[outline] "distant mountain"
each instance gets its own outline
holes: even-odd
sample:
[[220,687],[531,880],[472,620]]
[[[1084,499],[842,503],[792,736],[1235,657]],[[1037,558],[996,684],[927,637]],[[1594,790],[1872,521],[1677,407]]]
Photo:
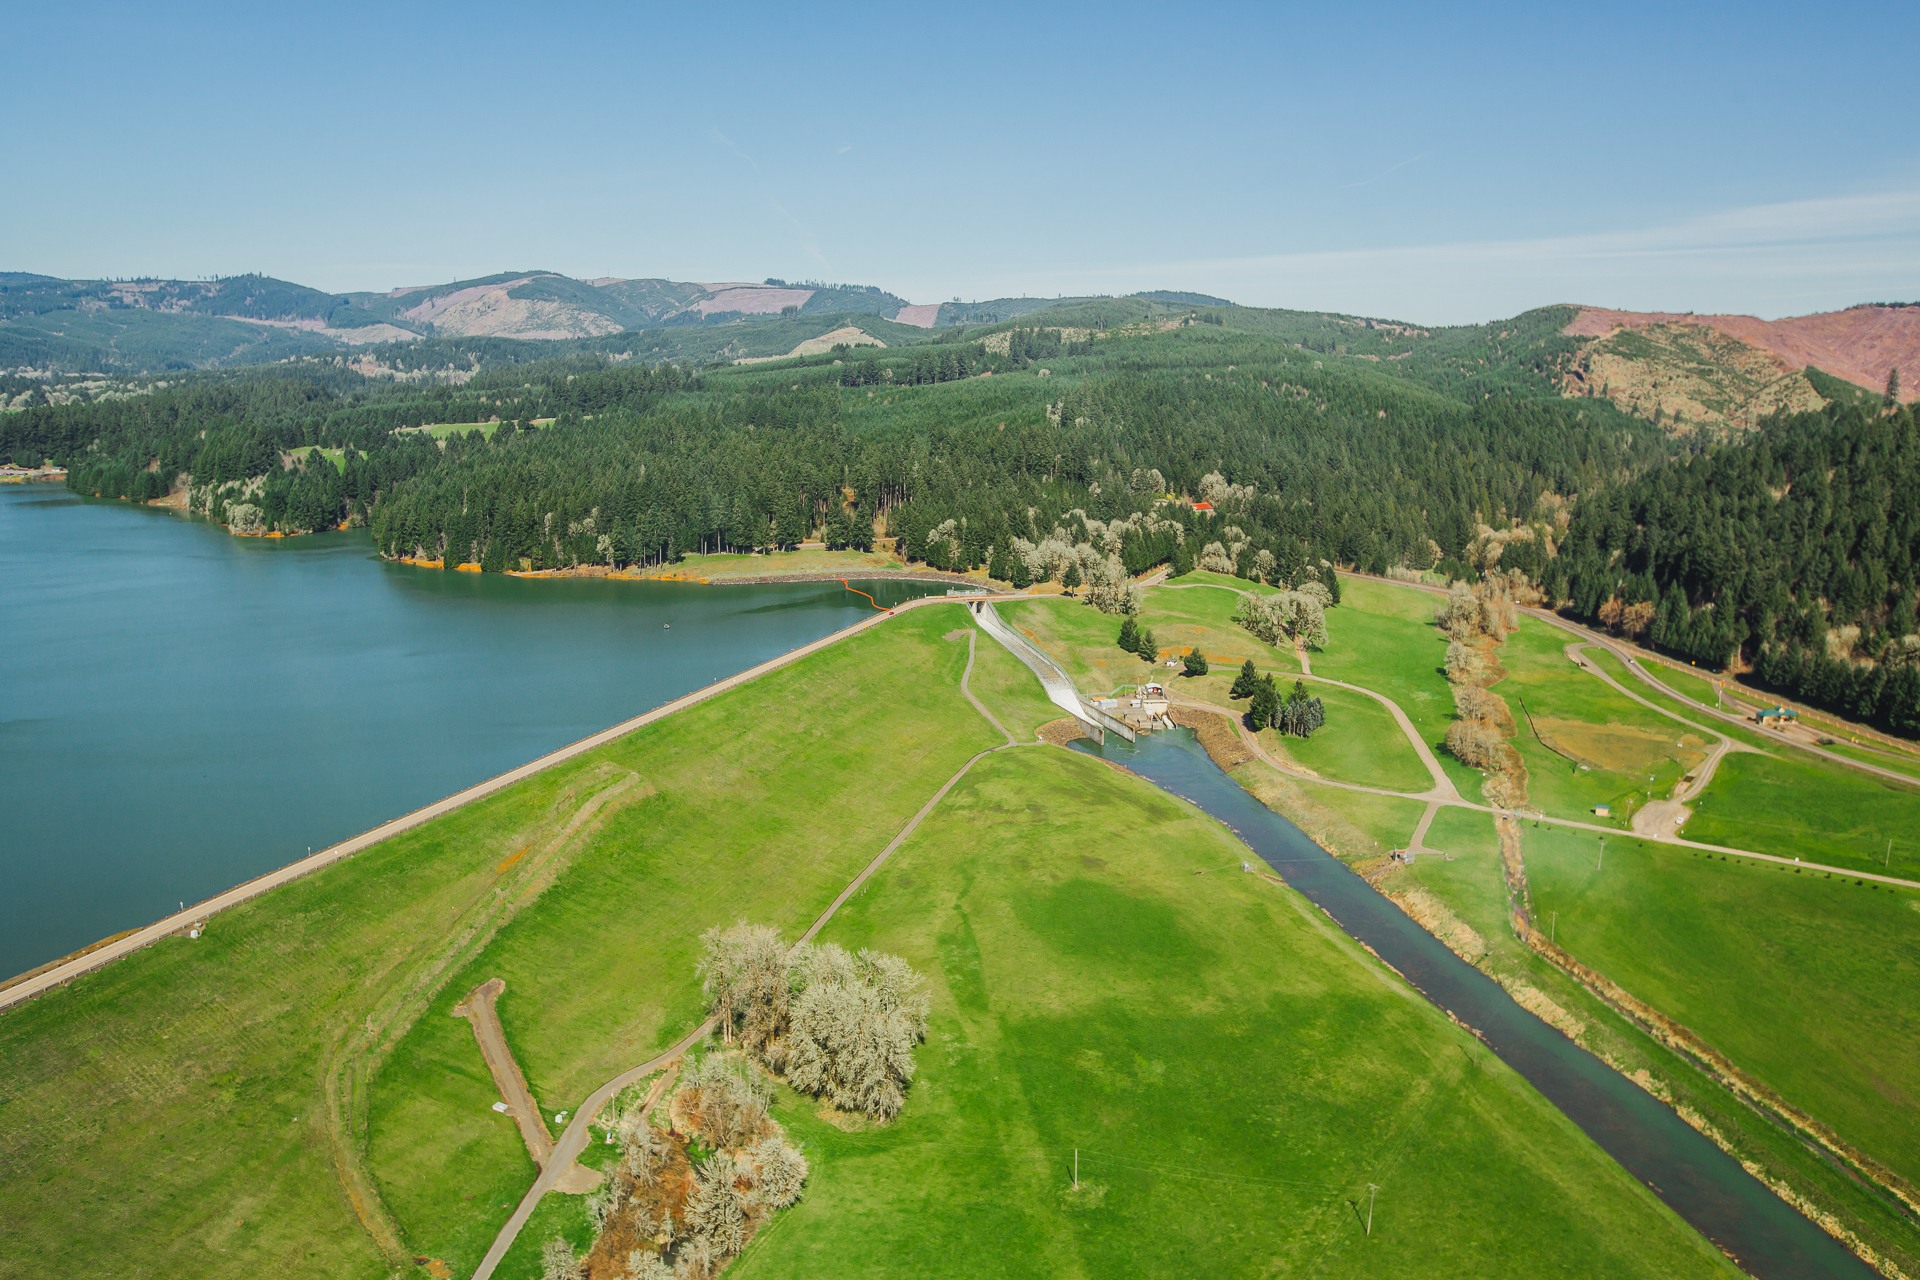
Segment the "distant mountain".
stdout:
[[938,307],[914,307],[900,297],[871,286],[602,278],[583,282],[550,271],[519,271],[435,285],[336,295],[256,274],[205,281],[141,280],[68,280],[24,273],[0,273],[0,368],[51,372],[164,370],[231,366],[435,337],[506,338],[549,340],[596,338],[650,327],[717,324],[792,316],[867,314],[925,329],[935,325]]
[[1584,341],[1579,355],[1564,372],[1563,389],[1570,395],[1603,395],[1628,412],[1681,428],[1700,425],[1750,427],[1775,411],[1812,409],[1846,392],[1835,380],[1870,395],[1884,388],[1891,370],[1902,370],[1903,400],[1911,401],[1920,379],[1920,306],[1869,304],[1838,311],[1765,322],[1753,316],[1623,312],[1582,306],[1562,333]]
[[1920,305],[1877,304],[1771,322],[1747,316],[1620,312],[1590,307],[1548,307],[1489,325],[1436,328],[1335,313],[1244,307],[1204,293],[1158,290],[1123,296],[1023,297],[916,305],[879,287],[789,280],[685,282],[654,278],[575,279],[547,270],[524,270],[382,292],[330,293],[256,274],[205,280],[70,280],[25,273],[0,273],[0,369],[35,378],[91,373],[117,376],[262,364],[303,356],[355,355],[356,362],[391,369],[445,369],[573,355],[704,364],[783,356],[848,326],[892,347],[934,329],[1046,325],[1085,332],[1194,322],[1265,334],[1326,356],[1370,362],[1437,386],[1528,384],[1576,397],[1604,397],[1623,410],[1673,430],[1753,426],[1771,413],[1878,396],[1892,369],[1902,370],[1903,400],[1920,390]]

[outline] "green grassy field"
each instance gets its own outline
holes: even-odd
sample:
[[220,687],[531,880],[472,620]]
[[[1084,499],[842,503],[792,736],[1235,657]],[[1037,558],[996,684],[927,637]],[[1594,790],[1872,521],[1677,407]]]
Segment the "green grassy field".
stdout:
[[[1147,590],[1139,625],[1152,631],[1160,648],[1179,652],[1194,648],[1205,655],[1212,665],[1237,667],[1251,656],[1262,668],[1296,671],[1300,668],[1290,648],[1269,647],[1232,621],[1242,597],[1238,592],[1220,587],[1160,587]],[[1118,619],[1114,619],[1113,629],[1117,635]]]
[[1448,726],[1456,716],[1453,695],[1441,668],[1448,639],[1431,624],[1434,608],[1442,597],[1418,590],[1366,579],[1342,577],[1343,603],[1326,612],[1330,643],[1325,651],[1312,656],[1315,674],[1373,689],[1397,703],[1433,750],[1463,796],[1478,800],[1483,776],[1453,759],[1442,747]]
[[1031,672],[999,643],[975,625],[975,664],[968,688],[1020,742],[1032,741],[1039,726],[1069,714],[1049,700]]
[[[359,1048],[368,1022],[399,1038],[355,1126],[412,1251],[471,1266],[528,1184],[532,1169],[510,1124],[487,1108],[495,1096],[468,1027],[446,1011],[483,976],[507,979],[501,1015],[543,1108],[565,1110],[606,1077],[698,1020],[690,951],[699,928],[744,912],[791,927],[816,913],[969,753],[1002,741],[956,692],[966,647],[937,637],[966,623],[957,607],[925,608],[216,917],[202,940],[166,940],[0,1017],[0,1161],[9,1191],[0,1205],[0,1275],[90,1274],[227,1276],[261,1272],[370,1277],[390,1274],[348,1202],[332,1164],[321,1079],[341,1060],[353,1078],[382,1064]],[[654,788],[559,851],[565,875],[471,964],[448,946],[502,887],[525,893],[515,852],[548,838],[597,786],[632,770]],[[396,1005],[397,993],[424,979],[428,987]]]
[[639,730],[606,749],[609,760],[640,773],[656,793],[610,817],[574,857],[566,875],[445,987],[372,1085],[369,1164],[418,1252],[470,1269],[506,1215],[496,1209],[476,1214],[486,1162],[468,1160],[459,1135],[492,1099],[457,1090],[459,1064],[478,1061],[470,1031],[446,1012],[475,984],[497,975],[508,984],[498,1010],[535,1096],[547,1113],[570,1109],[602,1081],[654,1053],[700,1020],[693,963],[700,930],[748,915],[796,935],[970,754],[1004,742],[957,692],[968,646],[939,637],[968,627],[963,606],[922,608],[745,689]]
[[1609,841],[1604,864],[1596,870],[1591,836],[1529,830],[1527,865],[1540,913],[1558,911],[1558,943],[1690,1028],[1779,1092],[1909,1179],[1920,1181],[1920,1021],[1911,996],[1920,988],[1920,891],[1871,888],[1849,879],[1634,841]]
[[1682,832],[1687,839],[1918,879],[1920,874],[1920,787],[1878,780],[1838,765],[1796,753],[1773,758],[1749,754],[1730,755],[1723,761]]
[[1848,758],[1878,767],[1895,771],[1920,781],[1920,760],[1909,754],[1854,745],[1839,739],[1826,744],[1823,749]]
[[1327,779],[1408,792],[1425,792],[1434,782],[1388,709],[1365,695],[1312,680],[1306,680],[1308,692],[1322,699],[1328,722],[1308,739],[1281,735],[1276,729],[1262,730],[1258,736],[1263,746],[1279,755],[1289,757]]
[[1649,673],[1675,692],[1709,707],[1720,706],[1714,679],[1710,675],[1696,673],[1659,663],[1649,664]]
[[[1519,729],[1512,741],[1529,770],[1528,799],[1544,813],[1626,827],[1632,813],[1649,799],[1665,798],[1685,771],[1701,763],[1712,740],[1708,733],[1678,723],[1627,698],[1566,658],[1567,633],[1539,620],[1525,616],[1496,652],[1508,674],[1493,690],[1507,700]],[[1604,804],[1612,810],[1610,819],[1592,817],[1593,807]],[[1638,681],[1622,682],[1639,692]]]
[[[1245,848],[1197,811],[1092,759],[1033,747],[984,760],[823,936],[848,946],[873,946],[904,955],[933,979],[931,1029],[907,1112],[885,1131],[842,1134],[797,1105],[780,1114],[814,1163],[808,1195],[735,1265],[740,1277],[1274,1274],[1398,1276],[1448,1274],[1735,1275],[1730,1266],[1501,1065],[1290,892],[1232,870]],[[1371,1238],[1357,1213],[1369,1181],[1382,1185]],[[1077,1147],[1084,1192],[1068,1190]]]

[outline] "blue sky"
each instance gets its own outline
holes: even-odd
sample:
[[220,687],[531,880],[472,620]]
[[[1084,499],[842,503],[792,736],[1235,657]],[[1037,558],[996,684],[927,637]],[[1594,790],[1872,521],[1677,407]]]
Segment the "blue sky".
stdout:
[[15,58],[0,86],[10,173],[0,208],[0,268],[69,276],[266,273],[332,290],[383,289],[518,269],[718,281],[776,276],[878,284],[915,301],[1163,288],[1205,290],[1241,301],[1451,323],[1493,318],[1552,301],[1781,316],[1876,300],[1920,300],[1920,4],[1852,5],[852,5],[14,5],[8,19]]

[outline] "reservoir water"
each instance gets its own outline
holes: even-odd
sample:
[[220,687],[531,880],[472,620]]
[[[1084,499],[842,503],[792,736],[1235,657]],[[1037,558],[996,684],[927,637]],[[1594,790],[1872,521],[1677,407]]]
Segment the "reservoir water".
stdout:
[[1678,1214],[1760,1280],[1871,1279],[1878,1273],[1779,1198],[1668,1108],[1516,1003],[1490,977],[1466,963],[1346,866],[1220,771],[1188,732],[1144,736],[1136,745],[1111,736],[1103,748],[1082,740],[1073,745],[1116,762],[1199,806],[1233,830],[1291,886],[1328,912],[1344,931],[1367,945],[1435,1003],[1480,1033],[1488,1046],[1634,1176],[1650,1186]]
[[[0,486],[0,896],[0,979],[167,913],[850,624],[873,606],[836,582],[741,586],[510,578],[382,564],[362,531],[283,540],[241,539],[169,512],[79,498],[51,486]],[[886,580],[855,583],[885,604],[942,587]]]

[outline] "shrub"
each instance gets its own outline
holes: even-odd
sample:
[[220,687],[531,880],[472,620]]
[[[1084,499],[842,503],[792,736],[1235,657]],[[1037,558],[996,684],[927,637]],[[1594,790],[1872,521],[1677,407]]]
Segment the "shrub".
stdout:
[[1456,720],[1448,729],[1445,744],[1450,753],[1469,767],[1492,770],[1499,767],[1503,758],[1505,743],[1495,728],[1486,722],[1477,720]]

